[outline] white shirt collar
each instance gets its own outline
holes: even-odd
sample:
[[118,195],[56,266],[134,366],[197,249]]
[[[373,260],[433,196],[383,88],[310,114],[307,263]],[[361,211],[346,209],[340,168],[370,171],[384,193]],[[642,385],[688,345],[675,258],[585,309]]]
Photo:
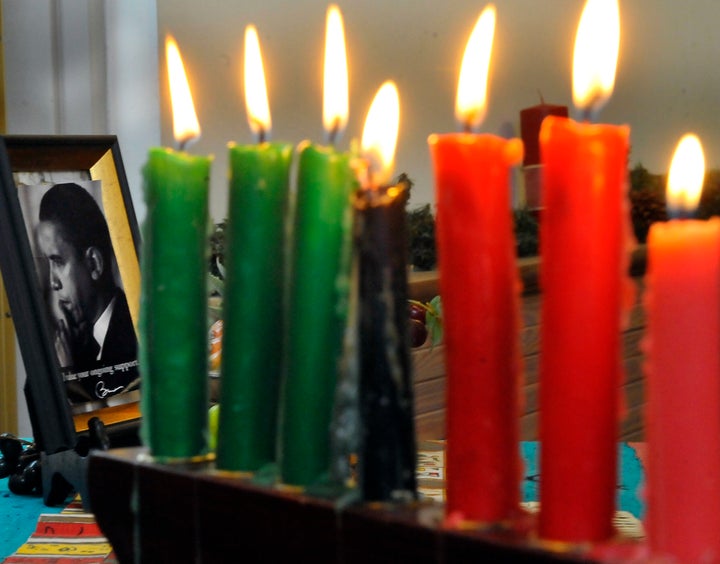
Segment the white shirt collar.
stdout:
[[117,296],[115,295],[93,326],[93,336],[99,346],[99,349],[96,360],[100,360],[103,350],[104,343],[109,327],[110,320],[113,312]]

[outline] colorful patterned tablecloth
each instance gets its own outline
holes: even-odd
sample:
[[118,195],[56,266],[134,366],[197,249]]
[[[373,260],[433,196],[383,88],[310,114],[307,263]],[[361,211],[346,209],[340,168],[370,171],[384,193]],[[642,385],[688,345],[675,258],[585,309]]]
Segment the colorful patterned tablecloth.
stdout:
[[41,513],[37,519],[34,531],[18,548],[15,552],[2,561],[2,564],[117,564],[110,544],[99,529],[93,515],[84,511],[79,498],[76,498],[58,513]]

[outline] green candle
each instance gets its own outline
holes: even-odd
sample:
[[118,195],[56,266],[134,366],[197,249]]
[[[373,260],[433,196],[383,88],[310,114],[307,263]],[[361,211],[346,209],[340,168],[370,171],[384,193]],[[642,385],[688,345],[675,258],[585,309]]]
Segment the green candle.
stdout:
[[147,215],[143,225],[143,246],[141,250],[141,277],[142,281],[139,352],[142,381],[142,417],[143,437],[152,454],[160,458],[184,458],[204,454],[207,448],[207,304],[206,277],[207,266],[208,184],[211,158],[191,155],[166,149],[150,149],[148,161],[144,169]]
[[[161,459],[184,459],[206,454],[208,442],[208,353],[207,330],[208,190],[211,158],[159,148],[150,149],[144,172],[147,215],[143,225],[143,246],[141,250],[141,302],[139,326],[139,358],[142,381],[141,396],[142,436],[152,455]],[[181,146],[200,135],[200,129],[179,50],[174,40],[169,36],[166,41],[166,54],[172,104],[174,137]]]
[[347,313],[352,218],[350,195],[356,183],[350,164],[350,154],[337,152],[331,148],[318,146],[305,142],[300,148],[296,210],[294,222],[288,305],[286,371],[282,397],[280,457],[281,478],[284,483],[304,486],[319,481],[328,470],[330,425],[338,364],[340,360]]
[[[299,146],[297,189],[291,249],[284,379],[281,396],[279,456],[281,480],[287,484],[305,486],[321,481],[329,472],[331,462],[330,431],[338,369],[341,360],[349,297],[352,212],[350,195],[356,184],[348,153],[337,152],[333,147],[320,147],[306,141]],[[348,72],[342,16],[337,6],[331,5],[327,10],[324,67],[323,122],[331,144],[338,138],[348,119]]]
[[288,200],[289,171],[292,155],[292,145],[277,143],[264,143],[257,145],[231,145],[229,152],[230,172],[229,214],[226,230],[226,280],[223,312],[223,357],[221,370],[220,415],[218,438],[217,465],[224,470],[254,471],[275,459],[278,397],[282,360],[285,220]]

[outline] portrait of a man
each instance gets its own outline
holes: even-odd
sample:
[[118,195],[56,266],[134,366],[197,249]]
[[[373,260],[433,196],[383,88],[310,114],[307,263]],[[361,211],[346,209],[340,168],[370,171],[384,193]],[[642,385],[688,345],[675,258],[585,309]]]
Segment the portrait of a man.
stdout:
[[61,182],[53,185],[43,193],[39,203],[34,234],[36,252],[40,259],[41,287],[46,297],[53,341],[71,402],[97,401],[136,388],[138,384],[137,340],[125,293],[117,280],[114,254],[109,229],[103,212],[93,196],[82,186],[74,182]]

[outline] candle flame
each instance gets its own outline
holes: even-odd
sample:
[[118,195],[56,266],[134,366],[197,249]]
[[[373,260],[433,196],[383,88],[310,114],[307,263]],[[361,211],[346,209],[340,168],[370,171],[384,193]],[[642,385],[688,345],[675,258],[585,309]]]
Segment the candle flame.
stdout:
[[271,126],[271,121],[265,76],[257,30],[254,25],[247,25],[245,32],[245,38],[244,79],[246,108],[250,129],[262,141],[268,136]]
[[327,11],[324,62],[323,122],[324,128],[332,143],[339,136],[346,126],[348,119],[349,109],[348,74],[346,48],[342,14],[336,5],[331,5]]
[[369,163],[371,183],[374,187],[390,181],[399,131],[399,95],[396,85],[391,81],[386,81],[379,89],[374,98],[366,118],[361,141],[361,151]]
[[620,43],[620,21],[618,0],[587,0],[578,26],[575,43],[573,66],[573,99],[575,106],[588,115],[598,112],[608,100],[613,91]]
[[676,148],[669,171],[666,194],[668,211],[673,216],[682,216],[691,215],[697,207],[701,195],[705,171],[705,161],[701,142],[696,135],[688,133],[681,138]]
[[466,130],[474,130],[480,126],[486,114],[487,106],[487,88],[496,17],[496,10],[494,4],[489,4],[482,12],[479,17],[469,39],[463,56],[458,84],[456,102],[456,118]]
[[174,137],[181,147],[190,141],[198,138],[200,134],[200,128],[198,120],[184,67],[178,46],[173,36],[166,36],[166,56],[173,121],[173,131]]

